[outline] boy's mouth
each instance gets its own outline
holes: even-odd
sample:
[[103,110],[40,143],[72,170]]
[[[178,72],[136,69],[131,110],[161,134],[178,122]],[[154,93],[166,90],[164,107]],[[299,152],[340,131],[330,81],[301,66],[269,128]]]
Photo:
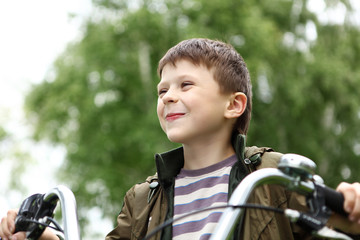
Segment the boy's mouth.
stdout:
[[185,115],[184,113],[170,113],[166,115],[165,119],[168,121],[172,121],[177,119]]

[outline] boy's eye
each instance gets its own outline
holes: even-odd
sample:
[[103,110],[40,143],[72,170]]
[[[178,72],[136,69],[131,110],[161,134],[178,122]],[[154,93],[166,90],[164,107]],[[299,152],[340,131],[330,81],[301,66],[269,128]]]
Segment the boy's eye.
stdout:
[[160,96],[166,93],[166,89],[162,89],[158,90],[158,96]]
[[183,82],[181,85],[182,88],[185,87],[193,85],[191,82]]

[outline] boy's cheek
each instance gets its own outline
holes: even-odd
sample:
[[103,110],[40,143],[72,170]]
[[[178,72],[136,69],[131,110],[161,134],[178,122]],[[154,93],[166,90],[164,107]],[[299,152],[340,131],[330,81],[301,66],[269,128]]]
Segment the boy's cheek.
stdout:
[[164,121],[159,117],[158,120],[159,118],[159,122],[161,127],[165,134],[166,134],[166,130]]
[[162,100],[158,100],[157,106],[157,110],[156,108],[158,119],[160,120],[162,116],[164,111],[164,107],[162,103],[160,101]]

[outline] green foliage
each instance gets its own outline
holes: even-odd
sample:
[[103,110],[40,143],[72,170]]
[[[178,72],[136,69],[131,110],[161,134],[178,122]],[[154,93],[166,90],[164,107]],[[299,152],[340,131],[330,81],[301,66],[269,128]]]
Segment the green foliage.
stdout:
[[0,141],[3,141],[8,135],[4,128],[0,127]]
[[[156,107],[157,63],[166,50],[181,40],[192,37],[206,37],[230,42],[241,53],[248,65],[253,80],[253,117],[248,138],[248,145],[266,145],[282,152],[294,152],[310,157],[318,163],[320,173],[328,184],[334,186],[346,177],[348,181],[358,181],[354,172],[360,167],[357,160],[359,153],[359,133],[356,128],[359,120],[359,99],[356,88],[360,83],[360,31],[350,24],[338,25],[320,24],[315,15],[306,9],[306,1],[282,1],[180,0],[164,1],[160,0],[120,1],[97,0],[93,1],[118,17],[88,20],[84,28],[84,36],[81,41],[72,43],[54,64],[54,77],[49,76],[43,83],[35,86],[29,94],[26,101],[29,116],[36,128],[34,137],[38,139],[47,138],[56,143],[64,144],[69,152],[62,171],[62,177],[70,182],[81,207],[100,206],[106,215],[114,217],[120,208],[123,195],[129,187],[155,171],[152,157],[155,152],[164,151],[175,146],[167,141],[159,126],[155,112]],[[317,39],[309,39],[305,31],[311,25],[316,27]]]
[[[8,174],[7,184],[8,191],[14,191],[25,192],[26,188],[20,179],[20,176],[24,175],[26,169],[29,165],[33,163],[33,160],[28,152],[24,150],[20,143],[15,139],[13,134],[6,129],[0,126],[0,162],[4,161],[3,162],[6,169],[6,173]],[[3,175],[3,176],[7,176],[7,175]]]

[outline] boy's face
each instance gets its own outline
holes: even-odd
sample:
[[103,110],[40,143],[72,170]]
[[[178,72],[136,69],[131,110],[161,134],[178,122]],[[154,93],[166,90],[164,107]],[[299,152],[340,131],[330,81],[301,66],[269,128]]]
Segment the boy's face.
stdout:
[[225,111],[228,106],[230,94],[221,94],[219,84],[214,80],[212,72],[202,65],[197,66],[186,60],[180,60],[176,63],[176,67],[171,64],[167,64],[163,69],[160,83],[158,85],[158,98],[157,113],[162,128],[167,135],[170,141],[184,144],[188,144],[194,141],[201,140],[199,141],[214,139],[214,137],[225,131],[230,132],[228,121],[224,115]]

